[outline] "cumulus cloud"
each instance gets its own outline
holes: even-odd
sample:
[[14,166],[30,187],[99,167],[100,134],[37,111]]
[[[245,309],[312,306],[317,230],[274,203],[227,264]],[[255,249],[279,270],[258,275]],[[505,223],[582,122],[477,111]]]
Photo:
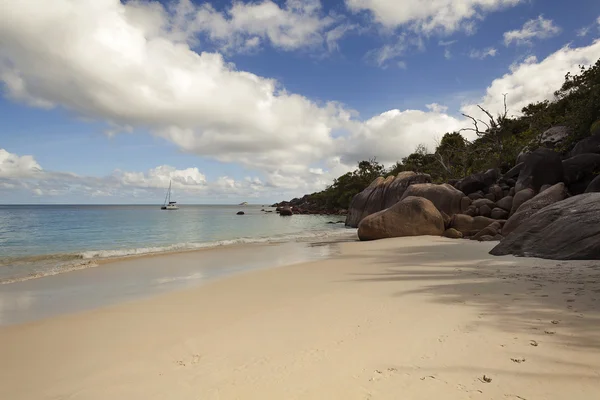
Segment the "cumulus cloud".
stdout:
[[[121,2],[117,0],[54,0],[44,13],[32,12],[40,6],[36,0],[0,0],[10,6],[10,16],[0,12],[0,76],[8,96],[36,107],[64,107],[82,117],[109,123],[112,135],[141,128],[170,141],[186,152],[244,166],[261,176],[238,179],[224,176],[210,182],[196,167],[180,170],[165,165],[143,172],[117,171],[104,177],[82,177],[72,173],[44,171],[32,157],[0,152],[0,185],[3,190],[18,186],[41,195],[56,195],[76,192],[96,196],[143,195],[149,191],[163,192],[168,180],[172,180],[176,190],[194,194],[243,193],[248,197],[263,193],[283,198],[322,189],[336,177],[354,168],[356,162],[374,156],[389,164],[409,154],[421,143],[433,149],[437,137],[468,125],[468,121],[447,114],[447,109],[437,104],[428,104],[428,110],[389,110],[364,121],[357,119],[356,113],[335,102],[319,103],[285,90],[277,81],[237,69],[218,53],[203,51],[203,40],[193,43],[198,7],[182,1],[174,10],[155,2]],[[577,64],[590,64],[600,57],[600,42],[574,50],[567,47],[539,62],[534,58],[515,64],[507,74],[493,81],[480,103],[494,112],[500,109],[503,93],[508,93],[509,107],[513,112],[534,101],[550,98],[567,71],[577,71]],[[372,55],[380,65],[406,65],[397,60],[410,45],[421,46],[412,33],[396,43],[395,47]],[[463,2],[479,12],[512,3],[488,0]],[[247,37],[253,47],[273,39],[266,33]],[[316,3],[288,1],[287,10]],[[229,24],[236,18],[227,11],[220,11]],[[440,5],[452,8],[454,3],[441,0]],[[463,111],[477,111],[465,104]]]
[[481,19],[488,13],[512,7],[524,2],[526,0],[439,0],[431,1],[409,0],[345,0],[347,7],[354,12],[368,11],[377,22],[388,28],[406,27],[420,33],[428,34],[437,32],[447,34],[460,30],[471,32],[475,29],[474,21]]
[[[286,91],[276,81],[237,69],[217,53],[193,51],[186,41],[191,15],[197,18],[193,12],[179,10],[166,19],[165,10],[160,4],[152,2],[135,2],[123,4],[118,0],[57,0],[42,13],[32,12],[40,6],[36,0],[9,1],[11,13],[0,13],[0,36],[4,39],[0,53],[0,79],[4,82],[7,94],[14,99],[39,107],[63,106],[87,118],[105,121],[116,127],[145,127],[175,143],[186,151],[228,162],[238,162],[248,167],[265,170],[266,174],[289,173],[278,166],[285,164],[299,175],[308,173],[308,166],[328,154],[333,144],[331,133],[350,117],[350,113],[335,103],[317,104],[306,98]],[[289,10],[311,15],[318,2],[300,2],[291,0],[286,3]],[[303,36],[290,27],[279,43],[292,45],[294,38]],[[263,15],[256,10],[248,16],[232,17],[236,26],[248,27],[248,17]],[[266,11],[273,10],[273,4],[259,3]]]
[[160,197],[172,181],[173,191],[180,196],[199,199],[209,196],[236,195],[243,197],[258,197],[271,188],[257,177],[247,177],[241,180],[236,180],[226,176],[222,176],[212,181],[207,181],[206,176],[195,167],[180,169],[167,165],[159,166],[144,172],[136,172],[116,170],[111,174],[101,177],[83,176],[68,172],[50,171],[42,169],[35,159],[30,155],[20,156],[0,148],[0,190],[27,190],[31,195],[41,197],[52,197],[70,195],[82,195],[88,197],[110,197],[127,198],[145,196]]
[[385,112],[370,119],[359,126],[349,137],[341,139],[341,146],[344,150],[341,161],[352,166],[357,162],[366,158],[373,157],[389,165],[412,153],[419,144],[423,144],[430,149],[434,148],[437,140],[445,133],[455,131],[465,127],[465,123],[461,120],[445,114],[446,108],[437,104],[427,105],[431,112],[426,112],[418,110],[400,110],[396,109]]
[[537,19],[533,19],[526,22],[521,29],[504,32],[504,44],[508,46],[514,43],[517,45],[531,45],[533,39],[547,39],[556,36],[561,33],[561,28],[555,25],[553,21],[549,19],[545,19],[541,14]]
[[486,58],[487,57],[495,57],[497,54],[497,49],[493,47],[489,47],[481,50],[472,49],[469,54],[469,57],[473,59],[478,59],[482,60]]
[[189,36],[199,32],[206,34],[209,39],[220,44],[222,50],[229,51],[236,51],[251,50],[259,46],[262,41],[269,41],[274,47],[286,50],[294,50],[305,47],[328,45],[330,49],[337,48],[337,41],[350,29],[348,24],[335,26],[337,18],[322,14],[321,0],[288,0],[281,6],[270,0],[253,3],[234,2],[230,7],[222,11],[217,11],[212,5],[205,3],[197,7],[188,0],[181,0],[178,7],[184,7],[189,10],[185,15],[188,15],[187,30]]
[[[533,102],[553,99],[555,90],[559,88],[564,81],[564,77],[567,72],[575,73],[579,72],[579,65],[593,65],[600,57],[600,39],[586,47],[572,48],[567,45],[539,62],[535,56],[530,56],[523,61],[511,66],[510,72],[492,82],[481,101],[481,105],[494,114],[503,111],[503,94],[507,94],[507,106],[511,115],[520,115],[522,108]],[[467,105],[462,108],[463,112],[484,119],[475,106]]]
[[0,178],[25,178],[35,176],[42,172],[42,168],[40,166],[35,160],[33,156],[29,155],[20,156],[10,153],[4,149],[0,148]]

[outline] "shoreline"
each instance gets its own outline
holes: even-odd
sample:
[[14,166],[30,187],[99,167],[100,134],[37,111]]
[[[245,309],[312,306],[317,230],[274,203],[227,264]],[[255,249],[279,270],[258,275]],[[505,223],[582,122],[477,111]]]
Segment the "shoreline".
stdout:
[[[398,395],[417,400],[481,398],[494,399],[590,399],[600,391],[600,262],[563,262],[486,255],[492,244],[428,237],[339,244],[339,255],[325,260],[237,274],[202,285],[96,309],[13,326],[0,327],[0,397],[18,400],[62,398],[93,400],[109,398],[145,399],[251,399],[274,398],[299,399],[343,398],[348,399],[396,399]],[[165,256],[176,262],[181,256]]]
[[[293,242],[303,243],[324,242],[341,242],[357,240],[356,229],[348,228],[339,228],[339,230],[323,231],[316,231],[312,234],[263,237],[244,237],[208,242],[188,243],[159,246],[131,248],[118,250],[102,250],[84,251],[62,254],[45,254],[1,260],[0,268],[12,268],[11,263],[27,262],[29,260],[42,261],[64,258],[65,260],[51,267],[25,275],[13,277],[0,278],[0,288],[5,285],[78,271],[133,259],[207,251],[223,248],[235,248],[241,246],[264,245],[274,245]],[[131,254],[85,257],[85,254],[102,254],[121,253],[123,252]],[[156,251],[142,251],[156,249]]]
[[315,242],[295,242],[239,244],[168,253],[137,255],[103,260],[94,267],[87,266],[40,277],[23,280],[0,286],[0,327],[49,318],[60,315],[86,311],[134,300],[146,298],[191,287],[198,287],[212,281],[259,270],[282,267],[330,258],[336,253],[336,246],[348,241],[330,236],[330,240]]

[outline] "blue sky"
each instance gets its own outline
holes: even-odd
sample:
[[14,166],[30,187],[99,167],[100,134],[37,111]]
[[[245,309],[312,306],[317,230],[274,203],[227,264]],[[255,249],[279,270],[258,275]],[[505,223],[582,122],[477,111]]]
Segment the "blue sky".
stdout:
[[566,72],[600,59],[600,3],[592,0],[563,1],[553,0],[440,0],[430,10],[419,1],[367,0],[301,0],[246,2],[181,0],[172,2],[100,0],[54,0],[45,2],[41,13],[35,1],[3,0],[12,12],[0,17],[0,79],[3,93],[0,108],[0,203],[120,203],[159,202],[171,178],[179,199],[190,203],[269,202],[318,190],[362,159],[376,156],[388,165],[408,154],[421,142],[432,148],[437,137],[467,124],[460,112],[471,112],[475,103],[497,110],[502,93],[508,92],[510,111],[517,115],[523,105],[551,97]]

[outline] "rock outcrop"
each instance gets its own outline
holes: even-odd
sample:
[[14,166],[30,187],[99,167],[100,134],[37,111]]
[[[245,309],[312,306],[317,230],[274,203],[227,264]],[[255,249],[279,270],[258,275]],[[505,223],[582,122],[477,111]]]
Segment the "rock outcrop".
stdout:
[[548,206],[535,213],[490,251],[491,255],[514,255],[558,260],[593,259],[600,259],[600,197],[600,193],[586,193],[566,199]]
[[289,216],[293,215],[292,209],[288,207],[282,207],[281,209],[280,207],[279,215],[282,216]]
[[454,239],[458,239],[463,238],[463,234],[455,229],[453,228],[448,228],[443,234],[444,237]]
[[592,153],[600,154],[600,133],[593,132],[592,136],[590,136],[581,140],[575,145],[571,151],[570,155],[573,157],[578,155]]
[[537,193],[544,184],[548,184],[553,185],[563,180],[563,167],[561,158],[559,154],[551,150],[543,148],[539,148],[526,156],[523,167],[519,174],[515,188],[517,193],[526,188],[531,188]]
[[545,207],[563,200],[567,197],[567,193],[565,185],[561,182],[552,186],[541,193],[521,204],[513,215],[511,215],[504,225],[502,233],[506,236],[517,228],[521,223],[534,214]]
[[450,227],[460,232],[465,236],[472,236],[476,234],[491,224],[495,222],[493,219],[481,216],[477,216],[473,217],[468,215],[461,214],[457,214],[452,217]]
[[555,126],[543,132],[540,136],[540,143],[543,147],[551,149],[555,149],[561,146],[569,137],[573,133],[572,129],[566,126]]
[[497,180],[499,176],[498,170],[491,169],[483,173],[474,174],[458,181],[455,185],[456,188],[461,191],[467,196],[471,194],[480,190],[483,190],[494,184]]
[[587,153],[578,155],[565,160],[561,163],[563,164],[564,182],[572,195],[575,195],[584,193],[591,182],[600,172],[600,154]]
[[366,189],[354,196],[349,208],[345,224],[350,227],[358,227],[359,223],[367,216],[390,207],[400,201],[406,189],[413,184],[426,183],[431,183],[431,177],[427,174],[419,174],[412,172],[401,172],[396,177],[392,176],[385,178],[379,177],[369,185]]
[[512,202],[512,207],[510,213],[510,215],[514,214],[519,208],[522,204],[536,196],[535,195],[535,193],[533,189],[528,188],[526,189],[521,191],[516,194],[515,195]]
[[411,196],[405,198],[391,207],[365,217],[359,224],[358,229],[358,236],[360,240],[374,240],[386,238],[412,236],[430,235],[441,236],[445,230],[443,217],[439,211],[432,202],[424,198]]
[[456,214],[463,213],[471,203],[471,200],[460,191],[449,184],[442,184],[440,185],[429,183],[423,184],[414,184],[409,186],[405,191],[401,199],[411,196],[416,197],[422,197],[431,201],[439,211],[443,212],[451,217]]
[[598,175],[592,180],[586,189],[585,193],[598,192],[600,192],[600,175]]

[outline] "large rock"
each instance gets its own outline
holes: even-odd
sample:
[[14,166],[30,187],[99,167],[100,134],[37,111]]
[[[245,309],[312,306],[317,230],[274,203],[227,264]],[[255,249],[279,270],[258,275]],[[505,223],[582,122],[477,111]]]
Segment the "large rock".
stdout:
[[535,193],[533,189],[526,189],[519,192],[514,196],[510,213],[510,215],[514,214],[519,208],[522,204],[531,199],[535,196]]
[[536,213],[529,218],[489,252],[493,255],[506,255],[511,254],[519,256],[536,257],[549,259],[564,260],[583,259],[581,260],[600,259],[600,197],[600,193],[587,193],[566,199],[546,207]]
[[458,239],[463,238],[463,234],[455,229],[454,228],[450,228],[445,231],[444,230],[443,236],[447,238],[456,239]]
[[539,148],[525,157],[524,165],[520,173],[515,187],[517,193],[526,188],[533,188],[537,193],[544,184],[554,184],[562,181],[563,177],[563,167],[561,158],[559,154],[551,150],[543,148]]
[[600,132],[588,137],[583,139],[576,144],[573,148],[570,155],[575,156],[583,154],[594,153],[600,154]]
[[592,180],[586,189],[585,193],[600,192],[600,175],[598,175]]
[[293,215],[292,209],[288,207],[284,207],[280,209],[279,215],[282,216],[289,216]]
[[450,227],[455,229],[461,233],[466,236],[472,236],[496,221],[493,219],[481,216],[472,217],[468,215],[461,214],[457,214],[452,217]]
[[486,205],[491,208],[494,208],[495,206],[495,202],[490,200],[486,198],[482,198],[484,199],[479,199],[472,202],[472,206],[473,205],[478,208],[482,207],[482,206]]
[[484,173],[480,173],[474,174],[463,179],[459,181],[454,186],[468,196],[470,194],[487,188],[495,183],[499,176],[498,171],[494,169],[490,169]]
[[575,156],[565,160],[563,162],[564,181],[572,195],[584,193],[591,182],[600,172],[600,154],[587,153]]
[[506,179],[518,178],[519,175],[525,164],[524,162],[519,162],[502,176]]
[[560,147],[568,138],[573,132],[572,129],[566,126],[556,126],[547,130],[540,135],[540,144],[546,148],[555,149]]
[[512,207],[513,201],[513,196],[508,196],[496,202],[496,205],[500,208],[507,211],[508,212],[510,212]]
[[466,210],[472,201],[459,190],[448,184],[443,184],[439,185],[428,183],[424,184],[414,184],[408,187],[403,194],[402,199],[410,196],[426,198],[432,202],[439,211],[443,212],[449,216],[462,213]]
[[485,236],[489,236],[494,237],[499,234],[499,232],[502,228],[502,224],[498,222],[494,222],[483,229],[476,234],[470,239],[475,240],[481,240]]
[[505,236],[516,229],[521,223],[534,214],[545,207],[565,199],[567,195],[566,188],[563,182],[556,184],[522,204],[516,211],[506,222],[502,232]]
[[429,235],[441,236],[445,230],[443,218],[440,212],[431,201],[421,197],[411,197],[406,198],[389,208],[368,216],[361,221],[358,227],[358,236],[360,240],[374,240],[386,238],[397,237]]
[[431,176],[427,174],[419,174],[408,171],[398,173],[397,177],[391,176],[385,179],[380,177],[373,181],[366,189],[354,196],[349,208],[345,223],[348,226],[356,228],[363,218],[374,213],[390,207],[399,201],[403,195],[406,188],[413,184],[422,183],[431,183]]
[[509,212],[501,208],[495,208],[491,211],[491,215],[490,215],[492,219],[505,220],[509,217]]

